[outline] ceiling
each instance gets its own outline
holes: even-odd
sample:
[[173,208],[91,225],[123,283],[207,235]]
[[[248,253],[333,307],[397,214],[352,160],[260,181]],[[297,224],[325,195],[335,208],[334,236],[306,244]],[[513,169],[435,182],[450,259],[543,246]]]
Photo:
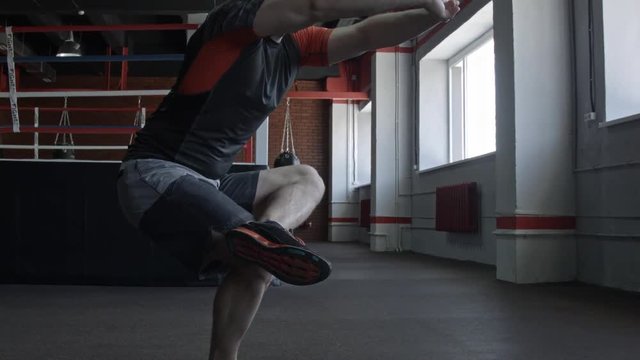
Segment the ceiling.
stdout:
[[[97,25],[186,23],[189,14],[200,14],[209,12],[216,4],[216,0],[49,0],[5,1],[0,10],[0,25],[23,26],[62,25]],[[185,52],[187,35],[185,31],[138,31],[134,32],[87,32],[75,34],[75,39],[82,43],[84,55],[105,55],[110,46],[117,55],[126,46],[131,54],[180,54]],[[16,49],[22,51],[22,56],[54,56],[60,44],[69,37],[68,33],[23,33],[15,35]],[[51,63],[49,64],[36,64],[34,72],[28,71],[36,76],[47,77],[37,73],[45,68],[59,75],[71,74],[104,75],[105,65],[101,63]],[[132,76],[175,76],[179,70],[180,62],[130,62],[128,73]],[[300,75],[300,79],[315,79],[338,75],[337,68],[304,68]],[[112,73],[119,73],[119,63],[112,63]],[[339,25],[336,21],[323,25],[333,27]]]
[[114,14],[157,14],[184,15],[190,13],[196,13],[207,12],[216,5],[216,0],[112,0],[23,0],[21,1],[6,1],[0,9],[0,13],[7,14],[46,13],[69,14],[75,13],[79,10],[83,10],[87,13]]

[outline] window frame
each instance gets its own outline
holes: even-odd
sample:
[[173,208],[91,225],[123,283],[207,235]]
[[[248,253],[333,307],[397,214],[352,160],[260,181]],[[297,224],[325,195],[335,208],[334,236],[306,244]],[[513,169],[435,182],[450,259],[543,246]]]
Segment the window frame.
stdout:
[[[466,58],[480,48],[490,41],[494,39],[494,29],[492,28],[474,40],[449,59],[447,64],[448,68],[448,108],[449,116],[448,123],[449,149],[449,164],[467,160],[493,153],[496,150],[481,155],[470,157],[466,156],[467,134],[465,120],[467,92],[466,77]],[[461,78],[462,87],[458,93],[458,96],[455,96],[456,91],[453,87],[454,81],[452,68],[460,62],[463,62]],[[454,102],[461,102],[462,111],[454,111]],[[453,134],[459,131],[461,132],[456,136]],[[458,119],[453,118],[458,117]]]
[[[458,53],[484,34],[494,28],[493,0],[475,0],[468,3],[456,17],[441,28],[425,34],[418,38],[414,55],[414,87],[415,91],[414,114],[414,157],[413,166],[415,174],[423,174],[474,161],[481,161],[485,158],[495,156],[495,152],[461,161],[452,162],[449,157],[449,132],[448,75],[447,60]],[[428,81],[426,88],[423,80],[425,71],[429,72],[431,76],[437,76],[438,85]],[[424,93],[428,93],[433,102],[424,102]],[[436,110],[434,115],[433,109],[426,110],[434,105]],[[442,86],[437,88],[432,85]],[[428,150],[430,155],[426,154]]]

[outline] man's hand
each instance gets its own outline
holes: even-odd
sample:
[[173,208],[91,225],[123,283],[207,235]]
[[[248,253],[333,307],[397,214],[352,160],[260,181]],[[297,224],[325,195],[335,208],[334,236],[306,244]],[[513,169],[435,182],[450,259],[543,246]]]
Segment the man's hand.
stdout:
[[453,18],[460,10],[460,4],[459,0],[430,0],[426,8],[429,12],[439,17],[443,20],[449,20]]

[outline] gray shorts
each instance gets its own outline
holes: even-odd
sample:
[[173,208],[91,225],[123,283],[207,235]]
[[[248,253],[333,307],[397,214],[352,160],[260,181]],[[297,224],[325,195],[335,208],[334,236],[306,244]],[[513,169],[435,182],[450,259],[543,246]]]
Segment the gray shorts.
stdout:
[[120,205],[127,220],[151,238],[156,245],[178,259],[189,269],[197,273],[201,270],[202,260],[208,248],[212,230],[223,233],[240,225],[254,220],[252,213],[259,175],[259,171],[229,174],[218,180],[209,179],[186,167],[176,163],[155,159],[128,160],[122,164],[117,186]]

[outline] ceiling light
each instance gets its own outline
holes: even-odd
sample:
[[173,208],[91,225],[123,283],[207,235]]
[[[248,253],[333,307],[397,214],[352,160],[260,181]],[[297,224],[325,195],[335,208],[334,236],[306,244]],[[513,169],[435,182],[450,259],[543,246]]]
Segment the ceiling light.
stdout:
[[70,32],[70,38],[63,43],[59,48],[56,56],[61,57],[67,57],[82,56],[81,45],[74,40],[73,32]]

